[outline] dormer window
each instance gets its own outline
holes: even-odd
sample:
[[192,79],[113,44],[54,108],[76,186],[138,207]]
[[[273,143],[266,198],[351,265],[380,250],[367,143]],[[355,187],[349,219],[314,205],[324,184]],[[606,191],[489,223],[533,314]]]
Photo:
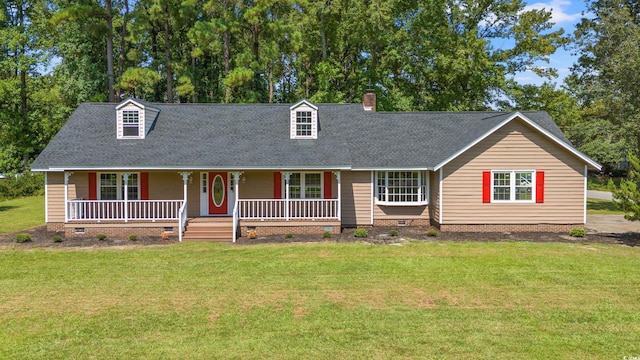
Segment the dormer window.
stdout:
[[156,120],[160,110],[138,100],[128,99],[116,106],[116,133],[118,139],[144,139],[152,129]]
[[318,108],[314,105],[305,100],[304,100],[294,105],[290,108],[290,139],[317,139],[318,135]]
[[296,111],[296,137],[308,137],[312,136],[312,116],[310,111]]
[[140,122],[139,111],[137,110],[122,110],[123,134],[124,137],[138,137],[139,135]]

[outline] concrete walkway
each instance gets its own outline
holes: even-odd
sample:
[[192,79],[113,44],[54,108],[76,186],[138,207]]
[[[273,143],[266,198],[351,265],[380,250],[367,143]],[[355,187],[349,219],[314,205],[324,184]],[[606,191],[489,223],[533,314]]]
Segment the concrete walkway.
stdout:
[[605,191],[604,191],[587,190],[587,197],[590,198],[604,200],[612,200],[612,196],[611,192]]

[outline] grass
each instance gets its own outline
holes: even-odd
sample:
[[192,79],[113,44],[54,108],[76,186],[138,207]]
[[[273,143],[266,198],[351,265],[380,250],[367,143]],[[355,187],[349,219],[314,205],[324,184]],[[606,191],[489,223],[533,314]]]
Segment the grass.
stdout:
[[44,224],[44,196],[35,196],[3,201],[0,201],[0,234],[4,233],[13,232]]
[[588,198],[587,201],[587,214],[600,215],[624,215],[624,212],[617,209],[615,204],[613,201]]
[[74,250],[0,250],[0,358],[208,359],[265,358],[292,359],[480,358],[511,359],[621,358],[640,355],[640,248],[609,245],[510,242],[498,243],[457,243],[440,241],[413,243],[402,246],[338,243],[290,244],[244,246],[198,243],[142,248]]

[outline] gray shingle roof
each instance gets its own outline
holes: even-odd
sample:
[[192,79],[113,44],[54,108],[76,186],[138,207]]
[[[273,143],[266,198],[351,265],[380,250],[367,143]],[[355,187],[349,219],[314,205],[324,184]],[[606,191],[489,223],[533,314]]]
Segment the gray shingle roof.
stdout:
[[[79,107],[32,165],[33,170],[61,169],[110,168],[144,169],[259,168],[432,168],[480,137],[514,114],[503,112],[419,112],[405,113],[364,111],[361,104],[318,104],[319,131],[317,140],[293,140],[289,138],[289,104],[148,104],[160,111],[154,128],[145,139],[117,140],[116,135],[115,104],[99,103],[86,103]],[[546,112],[521,112],[525,116],[569,146],[569,142]]]

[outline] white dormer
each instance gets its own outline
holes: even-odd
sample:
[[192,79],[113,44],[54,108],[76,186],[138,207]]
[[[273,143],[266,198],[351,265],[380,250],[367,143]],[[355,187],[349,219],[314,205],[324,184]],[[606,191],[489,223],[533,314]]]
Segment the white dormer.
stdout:
[[317,139],[318,129],[318,107],[305,100],[303,100],[290,107],[290,139]]
[[160,110],[145,105],[132,99],[127,99],[116,107],[117,133],[117,139],[144,139],[150,130]]

